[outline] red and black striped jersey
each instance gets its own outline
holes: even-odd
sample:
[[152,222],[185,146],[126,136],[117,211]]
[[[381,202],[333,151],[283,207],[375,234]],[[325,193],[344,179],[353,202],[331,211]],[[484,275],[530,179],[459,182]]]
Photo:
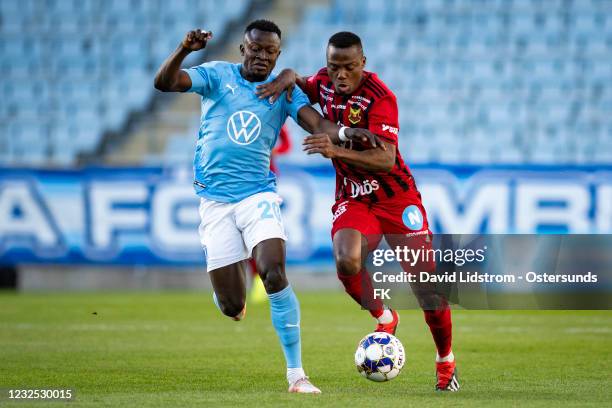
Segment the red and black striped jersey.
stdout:
[[[318,103],[326,119],[341,125],[368,129],[383,140],[396,146],[395,164],[391,172],[374,172],[352,166],[340,160],[332,160],[336,171],[336,200],[349,199],[374,203],[386,200],[405,193],[419,195],[413,177],[401,156],[398,146],[398,136],[399,130],[398,109],[396,97],[375,73],[364,71],[362,82],[352,94],[347,96],[336,94],[331,78],[327,75],[327,69],[323,68],[316,74],[308,78],[304,90],[313,104]],[[361,151],[371,147],[358,142],[347,141],[343,144],[345,148]]]

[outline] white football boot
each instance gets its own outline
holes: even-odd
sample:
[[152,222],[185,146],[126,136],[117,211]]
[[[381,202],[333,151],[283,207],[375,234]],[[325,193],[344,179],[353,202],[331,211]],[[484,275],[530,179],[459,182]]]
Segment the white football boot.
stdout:
[[315,386],[309,381],[308,377],[304,377],[299,379],[293,383],[289,387],[288,392],[293,393],[301,393],[318,394],[322,391]]

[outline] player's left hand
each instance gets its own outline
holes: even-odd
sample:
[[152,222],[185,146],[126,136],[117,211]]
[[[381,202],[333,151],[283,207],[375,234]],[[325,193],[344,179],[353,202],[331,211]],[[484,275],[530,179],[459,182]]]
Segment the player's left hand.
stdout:
[[295,71],[288,69],[284,69],[273,81],[263,84],[257,86],[256,93],[260,99],[268,98],[272,104],[276,101],[285,90],[287,91],[286,97],[288,102],[292,102],[292,93],[297,80]]
[[322,155],[323,157],[331,159],[336,157],[337,150],[339,147],[333,144],[330,138],[327,134],[324,133],[320,134],[314,134],[306,137],[303,142],[303,150],[309,155],[318,153]]
[[346,137],[350,140],[363,142],[364,143],[368,143],[374,148],[380,147],[382,150],[386,150],[386,146],[377,135],[366,129],[360,128],[346,128],[345,133]]

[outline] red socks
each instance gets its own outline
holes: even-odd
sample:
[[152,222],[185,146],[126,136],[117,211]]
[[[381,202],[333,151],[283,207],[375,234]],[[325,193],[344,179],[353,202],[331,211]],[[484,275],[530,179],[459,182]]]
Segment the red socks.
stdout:
[[438,356],[443,357],[447,356],[451,352],[452,334],[452,330],[451,311],[447,304],[436,310],[424,310],[425,319],[429,327],[436,345]]
[[[383,304],[380,299],[374,299],[372,282],[370,276],[363,267],[357,275],[344,275],[338,274],[338,277],[343,284],[347,293],[359,304],[363,307],[369,310],[370,314],[375,318],[379,318],[382,314],[384,310]],[[437,350],[439,357],[445,357],[451,352],[452,334],[452,329],[451,310],[446,303],[437,310],[424,310],[425,319],[429,327],[436,345]]]
[[365,268],[362,268],[358,274],[354,275],[344,275],[338,274],[339,279],[343,284],[347,293],[359,304],[364,308],[368,309],[371,315],[375,318],[377,318],[381,316],[384,310],[383,305],[380,299],[374,299],[372,283],[370,277]]

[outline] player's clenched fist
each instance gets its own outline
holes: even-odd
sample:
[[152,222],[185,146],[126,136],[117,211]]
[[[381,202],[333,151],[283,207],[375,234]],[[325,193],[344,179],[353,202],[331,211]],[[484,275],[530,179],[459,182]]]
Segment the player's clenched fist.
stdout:
[[197,29],[188,32],[185,36],[181,44],[183,48],[192,51],[197,51],[205,48],[207,41],[212,38],[212,32]]

